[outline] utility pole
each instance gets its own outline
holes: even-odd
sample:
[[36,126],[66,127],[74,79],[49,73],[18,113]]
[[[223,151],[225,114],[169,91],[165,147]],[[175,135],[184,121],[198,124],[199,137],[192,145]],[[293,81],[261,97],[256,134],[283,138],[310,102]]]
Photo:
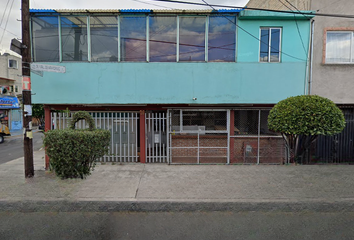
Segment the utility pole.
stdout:
[[33,144],[32,140],[33,136],[32,129],[32,120],[31,83],[30,72],[31,52],[30,35],[29,28],[30,24],[29,17],[29,0],[21,0],[22,22],[22,65],[23,87],[22,95],[23,103],[23,116],[24,150],[24,158],[25,178],[30,178],[34,176],[33,151]]

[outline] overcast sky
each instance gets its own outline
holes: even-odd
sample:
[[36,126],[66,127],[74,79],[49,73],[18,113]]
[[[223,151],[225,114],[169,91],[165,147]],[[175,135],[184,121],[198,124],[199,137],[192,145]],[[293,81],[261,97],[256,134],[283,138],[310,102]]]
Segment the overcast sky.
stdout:
[[[204,8],[208,9],[208,7],[202,7],[191,5],[167,3],[149,0],[71,0],[60,0],[56,1],[40,0],[30,0],[30,8],[39,9],[199,9]],[[16,54],[9,50],[10,44],[12,38],[21,38],[21,21],[20,23],[21,15],[21,0],[0,0],[0,53],[8,52],[11,54]],[[243,7],[249,0],[205,0],[210,4],[228,5],[232,6]],[[203,0],[184,0],[186,1],[203,3]]]

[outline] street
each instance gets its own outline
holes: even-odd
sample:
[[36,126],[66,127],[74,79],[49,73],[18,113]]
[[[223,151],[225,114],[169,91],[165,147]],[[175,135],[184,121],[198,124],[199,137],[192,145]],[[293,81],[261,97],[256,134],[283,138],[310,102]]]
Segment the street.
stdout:
[[[23,136],[21,133],[20,135],[5,137],[5,142],[1,144],[0,145],[0,164],[6,163],[7,162],[24,156],[23,149]],[[43,147],[43,143],[42,138],[44,136],[43,133],[37,130],[33,130],[33,151],[37,151],[41,148]]]
[[296,213],[282,212],[132,212],[115,212],[111,213],[85,212],[0,212],[0,234],[2,239],[25,239],[29,240],[34,239],[38,240],[43,239],[64,239],[68,240],[73,239],[139,239],[143,240],[152,239],[204,239],[267,239],[271,240],[282,239],[309,239],[313,240],[340,239],[353,239],[354,235],[353,221],[354,213],[327,213],[305,212]]

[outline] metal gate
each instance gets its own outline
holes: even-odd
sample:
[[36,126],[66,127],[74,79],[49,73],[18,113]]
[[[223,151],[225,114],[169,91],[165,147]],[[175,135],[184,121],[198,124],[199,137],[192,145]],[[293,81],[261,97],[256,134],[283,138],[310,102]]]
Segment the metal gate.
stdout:
[[146,162],[149,163],[168,163],[167,146],[167,135],[166,131],[167,127],[167,120],[165,112],[160,112],[156,113],[148,112],[145,115],[145,130],[146,144],[145,142]]
[[[103,162],[139,162],[139,151],[138,130],[139,114],[136,112],[89,112],[96,124],[96,128],[110,130],[111,134],[110,153],[97,160]],[[65,113],[61,112],[59,113],[53,112],[51,113],[52,125],[52,129],[63,129],[67,128],[74,112]],[[88,127],[85,120],[81,120],[76,125],[76,129],[83,129]]]
[[182,109],[178,110],[169,110],[169,139],[169,153],[168,151],[170,163],[175,164],[225,164],[229,163],[229,128],[230,110],[224,110],[192,109],[185,110]]
[[240,109],[238,110],[234,110],[234,115],[233,130],[232,128],[233,133],[230,137],[230,150],[231,154],[230,159],[230,164],[283,164],[286,160],[286,152],[284,142],[281,136],[278,134],[269,130],[267,122],[269,110],[245,109]]

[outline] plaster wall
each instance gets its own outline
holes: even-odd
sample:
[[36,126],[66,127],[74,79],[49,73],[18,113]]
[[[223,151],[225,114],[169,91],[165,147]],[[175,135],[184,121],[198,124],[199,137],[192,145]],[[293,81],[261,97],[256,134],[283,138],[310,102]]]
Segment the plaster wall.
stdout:
[[[326,29],[349,30],[354,31],[354,19],[346,18],[323,17],[317,16],[315,18],[314,46],[313,71],[313,78],[311,94],[314,94],[326,97],[338,104],[354,104],[354,82],[353,78],[354,74],[354,64],[327,64],[324,62],[325,52],[325,44],[324,40]],[[312,0],[311,10],[319,10],[319,13],[344,14],[352,15],[354,11],[354,4],[350,1],[333,2],[332,0]]]

